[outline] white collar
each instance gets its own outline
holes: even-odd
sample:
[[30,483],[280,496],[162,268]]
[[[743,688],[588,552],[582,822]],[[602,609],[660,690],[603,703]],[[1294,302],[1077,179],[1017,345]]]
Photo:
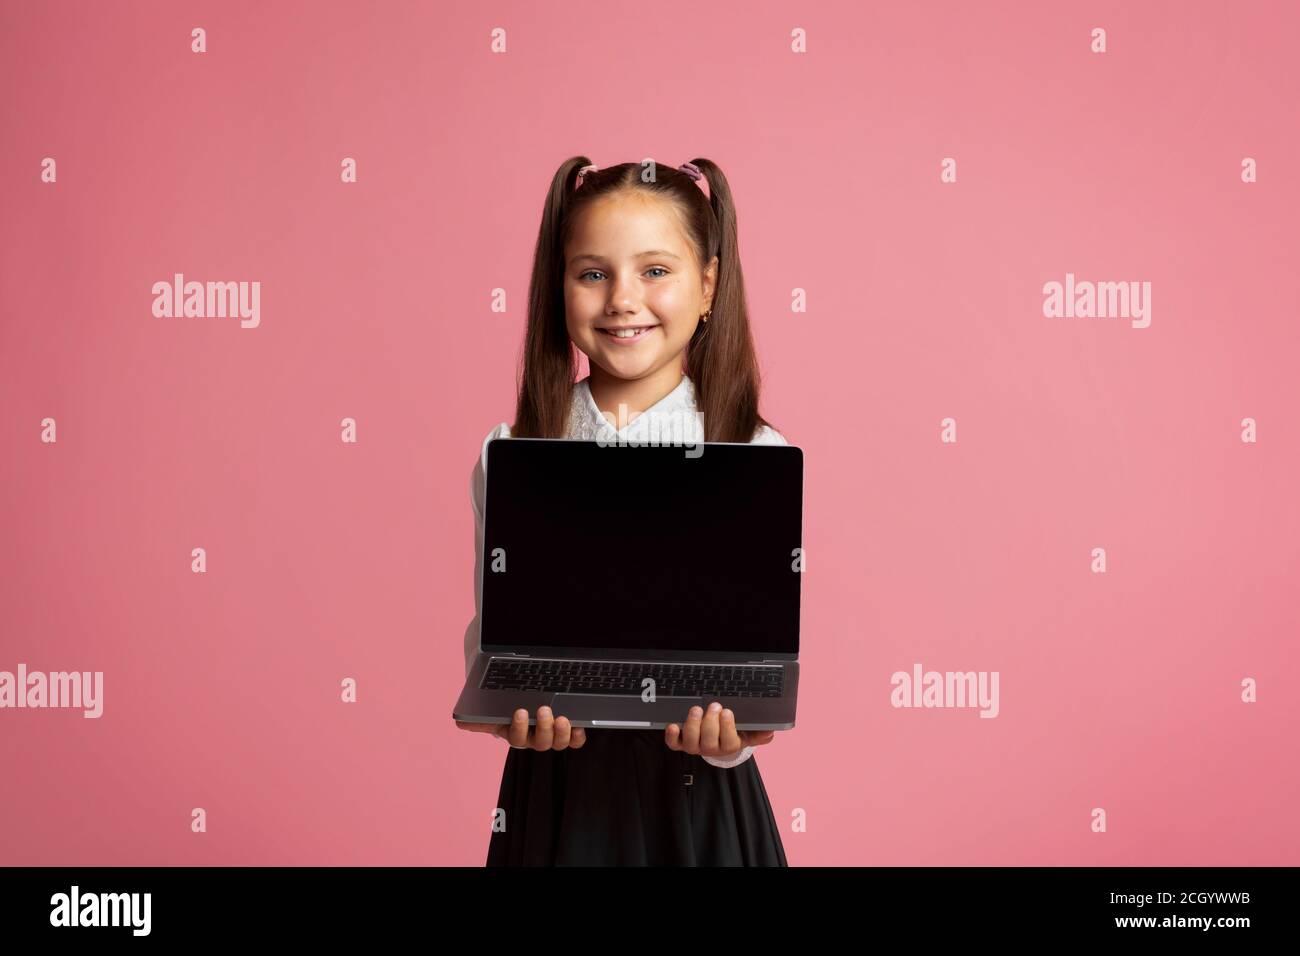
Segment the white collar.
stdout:
[[678,385],[666,395],[635,418],[622,429],[617,429],[602,413],[591,394],[589,376],[574,384],[568,429],[570,438],[589,440],[600,438],[647,439],[657,436],[672,436],[682,441],[703,441],[703,428],[696,405],[693,382],[684,374]]

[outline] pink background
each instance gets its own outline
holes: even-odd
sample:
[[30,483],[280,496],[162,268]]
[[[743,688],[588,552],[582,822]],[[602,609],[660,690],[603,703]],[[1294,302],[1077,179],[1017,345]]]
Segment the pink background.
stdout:
[[[563,158],[720,162],[735,191],[768,418],[807,454],[804,665],[799,725],[756,753],[791,864],[1298,864],[1297,537],[1297,26],[1294,3],[858,3],[556,4],[3,3],[0,60],[7,103],[0,163],[0,539],[0,669],[104,670],[106,712],[0,710],[0,864],[481,864],[506,745],[455,729],[449,713],[463,678],[462,635],[473,610],[469,474],[486,431],[511,416],[531,257],[546,185]],[[1000,671],[1001,714],[891,708],[889,676],[919,661],[928,669]],[[152,283],[180,271],[189,279],[262,282],[262,322],[152,317]],[[1151,281],[1153,321],[1044,318],[1042,285],[1069,272],[1084,280]],[[342,417],[358,419],[359,443],[339,442]],[[208,53],[190,53],[191,27],[208,29]],[[1092,27],[1107,28],[1109,53],[1090,53]],[[58,419],[58,444],[39,442],[43,417]],[[1107,548],[1109,573],[1090,572],[1091,548]],[[208,574],[190,572],[191,548],[207,548]],[[488,51],[492,28],[507,29],[508,54]],[[940,443],[940,420],[957,419],[958,444]],[[358,704],[338,700],[345,676],[359,681]],[[191,807],[207,809],[208,833],[190,832]],[[789,52],[792,28],[808,31],[808,54]],[[1244,156],[1259,161],[1259,183],[1240,182]],[[1259,703],[1240,702],[1242,678],[1258,680]],[[938,181],[945,156],[958,160],[957,184]],[[1257,445],[1238,437],[1245,416],[1259,421]],[[43,157],[57,159],[58,183],[39,181]],[[346,156],[357,158],[359,183],[339,182]],[[807,289],[808,313],[790,313],[792,289]],[[1091,808],[1107,809],[1108,832],[1090,831]],[[488,309],[496,287],[508,291],[507,314]],[[789,832],[794,808],[807,812],[807,833]]]

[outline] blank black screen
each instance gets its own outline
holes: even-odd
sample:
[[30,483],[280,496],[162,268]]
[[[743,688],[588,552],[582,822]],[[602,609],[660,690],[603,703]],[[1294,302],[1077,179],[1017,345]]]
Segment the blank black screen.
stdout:
[[[707,443],[694,447],[622,447],[575,440],[499,439],[489,444],[484,548],[482,638],[484,646],[516,646],[798,653],[800,574],[794,552],[801,547],[803,456],[798,447]],[[495,549],[503,549],[505,571],[493,571]]]

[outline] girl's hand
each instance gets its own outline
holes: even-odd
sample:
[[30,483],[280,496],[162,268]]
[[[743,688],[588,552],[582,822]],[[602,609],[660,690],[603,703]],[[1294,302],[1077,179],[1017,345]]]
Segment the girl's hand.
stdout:
[[537,710],[536,726],[529,726],[529,712],[523,708],[516,710],[511,724],[470,723],[459,721],[454,722],[461,730],[488,733],[504,738],[513,748],[526,748],[542,751],[581,747],[586,743],[585,728],[573,728],[566,717],[553,718],[551,708],[544,705]]
[[670,724],[665,730],[665,741],[670,749],[700,755],[719,757],[731,756],[747,746],[756,746],[769,743],[774,739],[775,731],[737,731],[734,714],[730,709],[723,709],[718,701],[714,701],[709,706],[707,714],[699,706],[691,707],[683,729],[676,724]]

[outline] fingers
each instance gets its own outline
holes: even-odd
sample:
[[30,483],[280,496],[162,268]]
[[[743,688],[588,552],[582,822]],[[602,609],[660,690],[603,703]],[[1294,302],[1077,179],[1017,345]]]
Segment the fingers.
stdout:
[[700,706],[693,706],[689,710],[687,718],[681,732],[681,749],[693,754],[698,754],[703,710]]
[[539,751],[551,749],[554,735],[554,720],[551,708],[547,706],[538,707],[532,743],[532,748]]
[[680,751],[684,749],[681,739],[682,730],[680,726],[676,723],[667,725],[665,729],[665,743],[671,750]]
[[732,754],[742,749],[744,745],[739,733],[736,728],[734,712],[728,708],[724,708],[719,715],[719,754]]
[[[684,724],[669,724],[665,729],[665,744],[672,750],[712,756],[736,753],[746,746],[755,746],[770,743],[776,734],[772,731],[737,731],[734,712],[714,701],[707,711],[699,706],[692,707]],[[568,718],[563,716],[555,717],[550,707],[538,708],[535,728],[529,726],[529,712],[523,708],[517,708],[509,725],[467,723],[458,720],[455,725],[464,730],[493,733],[506,739],[511,747],[544,750],[578,749],[586,744],[586,728],[573,727]]]
[[[535,726],[530,727],[528,710],[524,708],[516,709],[510,725],[496,725],[495,731],[506,739],[511,747],[532,749],[542,751],[554,749],[558,750],[582,747],[586,742],[585,728],[574,728],[567,717],[554,717],[550,706],[538,707]],[[480,725],[484,727],[491,727],[494,725]]]
[[[734,711],[722,708],[719,702],[713,701],[707,710],[697,706],[691,708],[683,725],[669,724],[665,729],[665,743],[671,749],[698,755],[715,756],[739,752],[747,743],[736,727]],[[772,732],[766,732],[766,738],[757,742],[766,743],[772,739]]]
[[554,736],[552,749],[560,750],[567,749],[571,744],[572,727],[567,717],[560,716],[555,718],[554,729]]
[[511,747],[520,748],[529,746],[529,740],[530,728],[528,720],[528,710],[519,707],[515,712],[507,733],[506,738]]
[[699,754],[716,755],[720,752],[718,748],[720,729],[720,713],[722,709],[720,702],[715,701],[710,703],[705,713],[701,726],[699,744]]
[[[584,745],[586,741],[585,728],[573,728],[568,718],[564,716],[554,718],[554,734],[551,749],[561,750],[572,748],[576,749]],[[550,713],[550,708],[539,708],[539,724],[540,724],[542,712]],[[538,749],[548,749],[539,747]]]

